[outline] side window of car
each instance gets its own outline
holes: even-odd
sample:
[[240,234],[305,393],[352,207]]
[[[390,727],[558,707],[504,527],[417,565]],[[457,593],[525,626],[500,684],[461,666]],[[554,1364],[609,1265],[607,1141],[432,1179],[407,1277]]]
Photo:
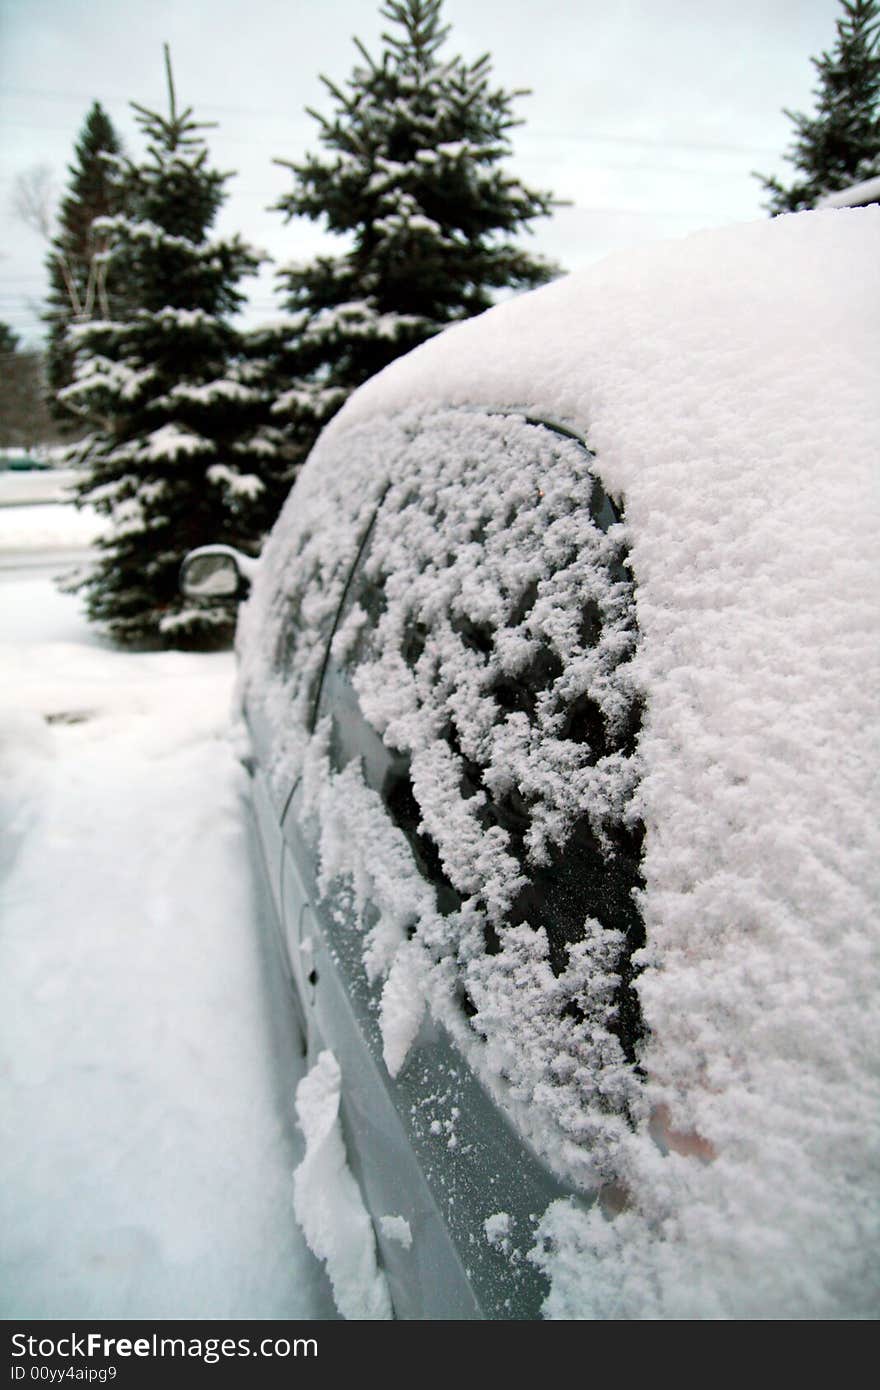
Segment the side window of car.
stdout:
[[326,653],[347,594],[352,569],[370,533],[382,494],[377,498],[365,500],[361,512],[352,516],[343,545],[327,546],[323,534],[306,526],[299,534],[296,546],[288,549],[273,599],[275,636],[272,658],[273,677],[284,690],[288,708],[295,710],[295,720],[309,732],[314,728],[317,700],[326,662]]
[[[330,720],[330,762],[336,773],[358,760],[365,783],[381,797],[387,814],[406,838],[418,869],[435,890],[437,908],[450,922],[450,939],[480,923],[486,956],[499,952],[506,929],[526,924],[546,934],[551,969],[561,976],[591,920],[617,940],[617,986],[607,1008],[625,1058],[633,1062],[641,1026],[631,961],[645,937],[632,892],[640,883],[641,826],[628,810],[640,708],[625,671],[635,643],[633,592],[618,511],[591,472],[591,455],[579,441],[543,422],[481,418],[414,444],[414,462],[387,494],[351,577],[322,680],[316,714]],[[574,1019],[582,1016],[576,992],[560,1006]],[[460,995],[465,1012],[477,1013],[465,987]],[[431,460],[445,446],[456,459]],[[500,464],[507,468],[499,507]]]
[[286,686],[296,695],[302,682],[306,682],[309,688],[303,693],[306,707],[314,700],[320,669],[304,658],[303,646],[305,642],[313,649],[324,649],[331,636],[337,607],[331,597],[339,591],[346,558],[337,556],[332,567],[326,564],[322,555],[313,558],[309,553],[309,539],[306,535],[295,585],[282,598],[284,617],[278,632],[274,664]]
[[379,794],[390,818],[407,839],[418,869],[434,887],[441,912],[448,912],[460,906],[462,899],[445,875],[435,841],[420,828],[421,814],[413,789],[409,755],[389,745],[365,717],[353,682],[354,672],[371,647],[381,615],[385,612],[384,574],[371,558],[372,527],[348,586],[346,597],[336,625],[337,638],[328,652],[318,701],[316,722],[330,717],[330,767],[339,773],[353,761],[359,761],[366,785]]

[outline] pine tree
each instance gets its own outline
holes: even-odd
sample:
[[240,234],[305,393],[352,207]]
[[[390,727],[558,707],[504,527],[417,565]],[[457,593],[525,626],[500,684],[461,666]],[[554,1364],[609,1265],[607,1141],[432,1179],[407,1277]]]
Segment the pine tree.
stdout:
[[229,320],[243,302],[237,283],[257,268],[261,258],[238,238],[210,242],[207,235],[224,200],[227,175],[208,167],[206,145],[189,108],[179,113],[166,49],[170,113],[167,117],[132,103],[149,144],[144,162],[127,167],[128,211],[100,221],[97,231],[110,239],[109,274],[136,308],[122,318],[78,324],[70,331],[77,348],[77,379],[62,395],[86,411],[94,428],[80,455],[85,471],[77,496],[112,519],[99,564],[78,586],[86,592],[88,614],[121,642],[173,646],[208,646],[229,636],[234,620],[233,606],[202,609],[178,594],[179,565],[187,550],[210,541],[255,547],[266,524],[263,473],[276,447],[261,424],[262,396],[248,384],[242,337]]
[[18,349],[20,341],[20,335],[13,330],[9,325],[4,322],[0,321],[0,355],[14,354]]
[[385,47],[378,63],[356,39],[365,65],[356,67],[344,89],[322,78],[337,106],[329,119],[313,111],[327,155],[308,155],[302,163],[279,160],[293,170],[296,187],[276,204],[286,215],[325,221],[327,229],[350,239],[348,251],[283,271],[292,323],[286,342],[285,378],[293,386],[276,404],[276,414],[308,442],[353,389],[398,356],[454,322],[484,311],[502,289],[532,287],[552,277],[556,269],[514,245],[511,236],[554,207],[551,194],[529,190],[501,169],[509,152],[514,100],[523,93],[492,88],[488,54],[471,64],[439,56],[450,29],[441,23],[441,0],[388,0],[380,11],[396,28],[383,36]]
[[811,60],[820,78],[814,93],[817,103],[814,117],[784,111],[795,127],[795,138],[786,156],[800,176],[787,188],[776,179],[757,174],[770,198],[764,206],[771,215],[815,207],[821,197],[880,175],[880,8],[876,0],[841,0],[844,15],[836,20],[837,42],[834,50]]
[[20,337],[8,324],[0,321],[0,446],[22,446],[29,448],[49,442],[57,435],[57,428],[48,412],[44,396],[43,359],[40,353],[22,347]]
[[319,408],[321,392],[315,383],[302,379],[301,322],[280,314],[269,323],[244,330],[241,337],[242,353],[236,373],[251,391],[255,404],[252,408],[254,426],[264,444],[262,512],[264,530],[268,531],[277,517],[301,466],[311,448],[323,417]]
[[120,297],[107,277],[107,233],[96,230],[97,219],[115,215],[124,208],[125,192],[121,171],[121,145],[111,121],[98,102],[93,103],[75,147],[75,162],[69,166],[70,184],[58,214],[58,226],[47,259],[50,288],[45,319],[49,327],[47,374],[53,412],[64,418],[70,413],[57,403],[57,394],[73,380],[73,351],[66,332],[71,323],[100,317],[109,318],[118,313]]

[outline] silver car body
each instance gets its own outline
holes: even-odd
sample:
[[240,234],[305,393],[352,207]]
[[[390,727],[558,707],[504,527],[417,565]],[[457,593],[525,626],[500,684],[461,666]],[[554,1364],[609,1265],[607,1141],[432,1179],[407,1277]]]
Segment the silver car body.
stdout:
[[[371,1215],[396,1314],[408,1318],[831,1315],[859,1312],[877,1272],[859,1224],[841,1212],[829,1127],[796,1106],[801,1093],[851,1127],[868,1067],[865,999],[878,981],[868,931],[869,873],[863,847],[866,787],[858,684],[869,659],[863,561],[871,506],[865,465],[876,430],[876,334],[857,302],[876,294],[876,211],[809,214],[635,252],[497,308],[411,353],[355,395],[317,444],[267,545],[239,626],[241,703],[253,743],[253,805],[311,1060],[330,1049],[342,1073],[342,1121],[349,1161]],[[875,1114],[849,1149],[851,1191],[869,1208],[866,1153],[876,1138]],[[824,751],[850,729],[830,787]],[[406,1220],[410,1247],[387,1236],[387,1215]],[[860,967],[836,952],[848,921]],[[856,995],[866,1033],[849,1028]],[[778,1167],[788,1144],[793,1155],[787,1184]],[[760,1259],[755,1232],[775,1233]],[[578,835],[581,868],[564,859]]]

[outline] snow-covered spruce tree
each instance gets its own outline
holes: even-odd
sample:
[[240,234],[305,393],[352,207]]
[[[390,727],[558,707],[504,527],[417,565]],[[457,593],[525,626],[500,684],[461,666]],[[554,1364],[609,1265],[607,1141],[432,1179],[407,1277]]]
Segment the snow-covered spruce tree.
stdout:
[[190,548],[213,541],[254,548],[266,524],[261,474],[276,448],[260,424],[261,396],[244,381],[242,337],[229,320],[243,301],[237,287],[242,276],[255,270],[261,258],[238,238],[212,242],[207,236],[224,198],[226,175],[209,168],[205,144],[189,109],[179,113],[166,49],[170,111],[167,117],[133,104],[149,145],[143,163],[128,166],[128,211],[100,222],[99,231],[110,238],[109,273],[133,308],[122,318],[83,323],[70,330],[77,347],[76,380],[62,395],[86,413],[93,429],[80,454],[84,473],[77,496],[112,519],[98,565],[77,586],[85,591],[89,615],[123,643],[202,647],[228,638],[234,619],[234,607],[200,608],[178,595],[178,575],[182,557]]
[[308,438],[357,386],[398,356],[454,322],[484,311],[502,289],[532,287],[552,277],[556,268],[518,248],[510,238],[554,206],[551,194],[529,190],[502,169],[514,125],[513,102],[521,93],[493,88],[488,54],[472,64],[439,55],[450,29],[441,23],[441,0],[388,0],[380,11],[395,28],[383,36],[385,48],[378,62],[355,40],[364,60],[343,88],[323,77],[337,107],[329,119],[313,111],[326,154],[307,156],[302,163],[279,160],[293,171],[296,187],[276,204],[286,215],[323,220],[330,231],[348,237],[349,247],[341,254],[282,271],[296,331],[288,335],[283,377],[291,386],[276,402],[277,417]]
[[259,433],[262,456],[260,476],[265,488],[257,501],[257,511],[264,531],[269,530],[278,515],[299,469],[314,441],[315,398],[318,393],[314,384],[302,381],[298,398],[309,406],[307,410],[291,408],[291,401],[297,393],[297,376],[301,369],[298,324],[282,316],[267,323],[241,331],[240,355],[235,367],[235,376],[248,388],[254,433]]
[[57,226],[46,261],[50,285],[47,310],[43,316],[48,326],[47,373],[52,409],[61,418],[70,417],[70,411],[57,403],[57,393],[73,380],[73,351],[66,334],[70,323],[118,315],[119,299],[107,277],[107,233],[96,230],[96,219],[112,216],[125,209],[125,190],[121,167],[121,145],[111,121],[98,102],[93,103],[74,149],[75,160],[68,168],[70,181],[58,213]]
[[811,59],[820,79],[814,91],[817,113],[811,117],[785,110],[785,114],[794,123],[795,137],[786,156],[799,175],[787,188],[778,179],[757,175],[769,197],[765,207],[771,215],[813,208],[821,197],[880,175],[880,8],[876,0],[841,0],[843,15],[836,20],[837,42],[833,51]]

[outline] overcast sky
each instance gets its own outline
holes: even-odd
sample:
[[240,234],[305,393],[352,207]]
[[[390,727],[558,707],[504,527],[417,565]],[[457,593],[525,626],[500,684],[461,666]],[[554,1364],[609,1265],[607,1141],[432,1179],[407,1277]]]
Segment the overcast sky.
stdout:
[[[761,216],[762,191],[750,171],[790,174],[783,157],[793,131],[781,108],[812,112],[815,75],[809,58],[834,45],[838,0],[445,0],[444,13],[452,28],[447,50],[473,59],[489,51],[498,84],[533,90],[517,104],[525,124],[514,132],[512,168],[526,182],[572,203],[536,225],[532,247],[574,270],[620,246]],[[162,41],[170,42],[179,101],[220,126],[208,135],[213,163],[237,171],[219,226],[224,231],[239,231],[283,263],[333,246],[310,222],[287,223],[266,207],[291,186],[291,173],[272,163],[273,157],[295,159],[316,145],[316,126],[303,107],[330,111],[332,104],[318,74],[344,82],[358,57],[350,38],[356,34],[377,54],[385,26],[375,0],[0,0],[0,316],[32,343],[40,333],[38,313],[45,290],[44,247],[10,210],[15,176],[38,165],[50,166],[61,193],[73,145],[92,100],[101,100],[133,156],[142,148],[128,101],[165,108]],[[252,322],[275,312],[271,271],[249,283]]]

